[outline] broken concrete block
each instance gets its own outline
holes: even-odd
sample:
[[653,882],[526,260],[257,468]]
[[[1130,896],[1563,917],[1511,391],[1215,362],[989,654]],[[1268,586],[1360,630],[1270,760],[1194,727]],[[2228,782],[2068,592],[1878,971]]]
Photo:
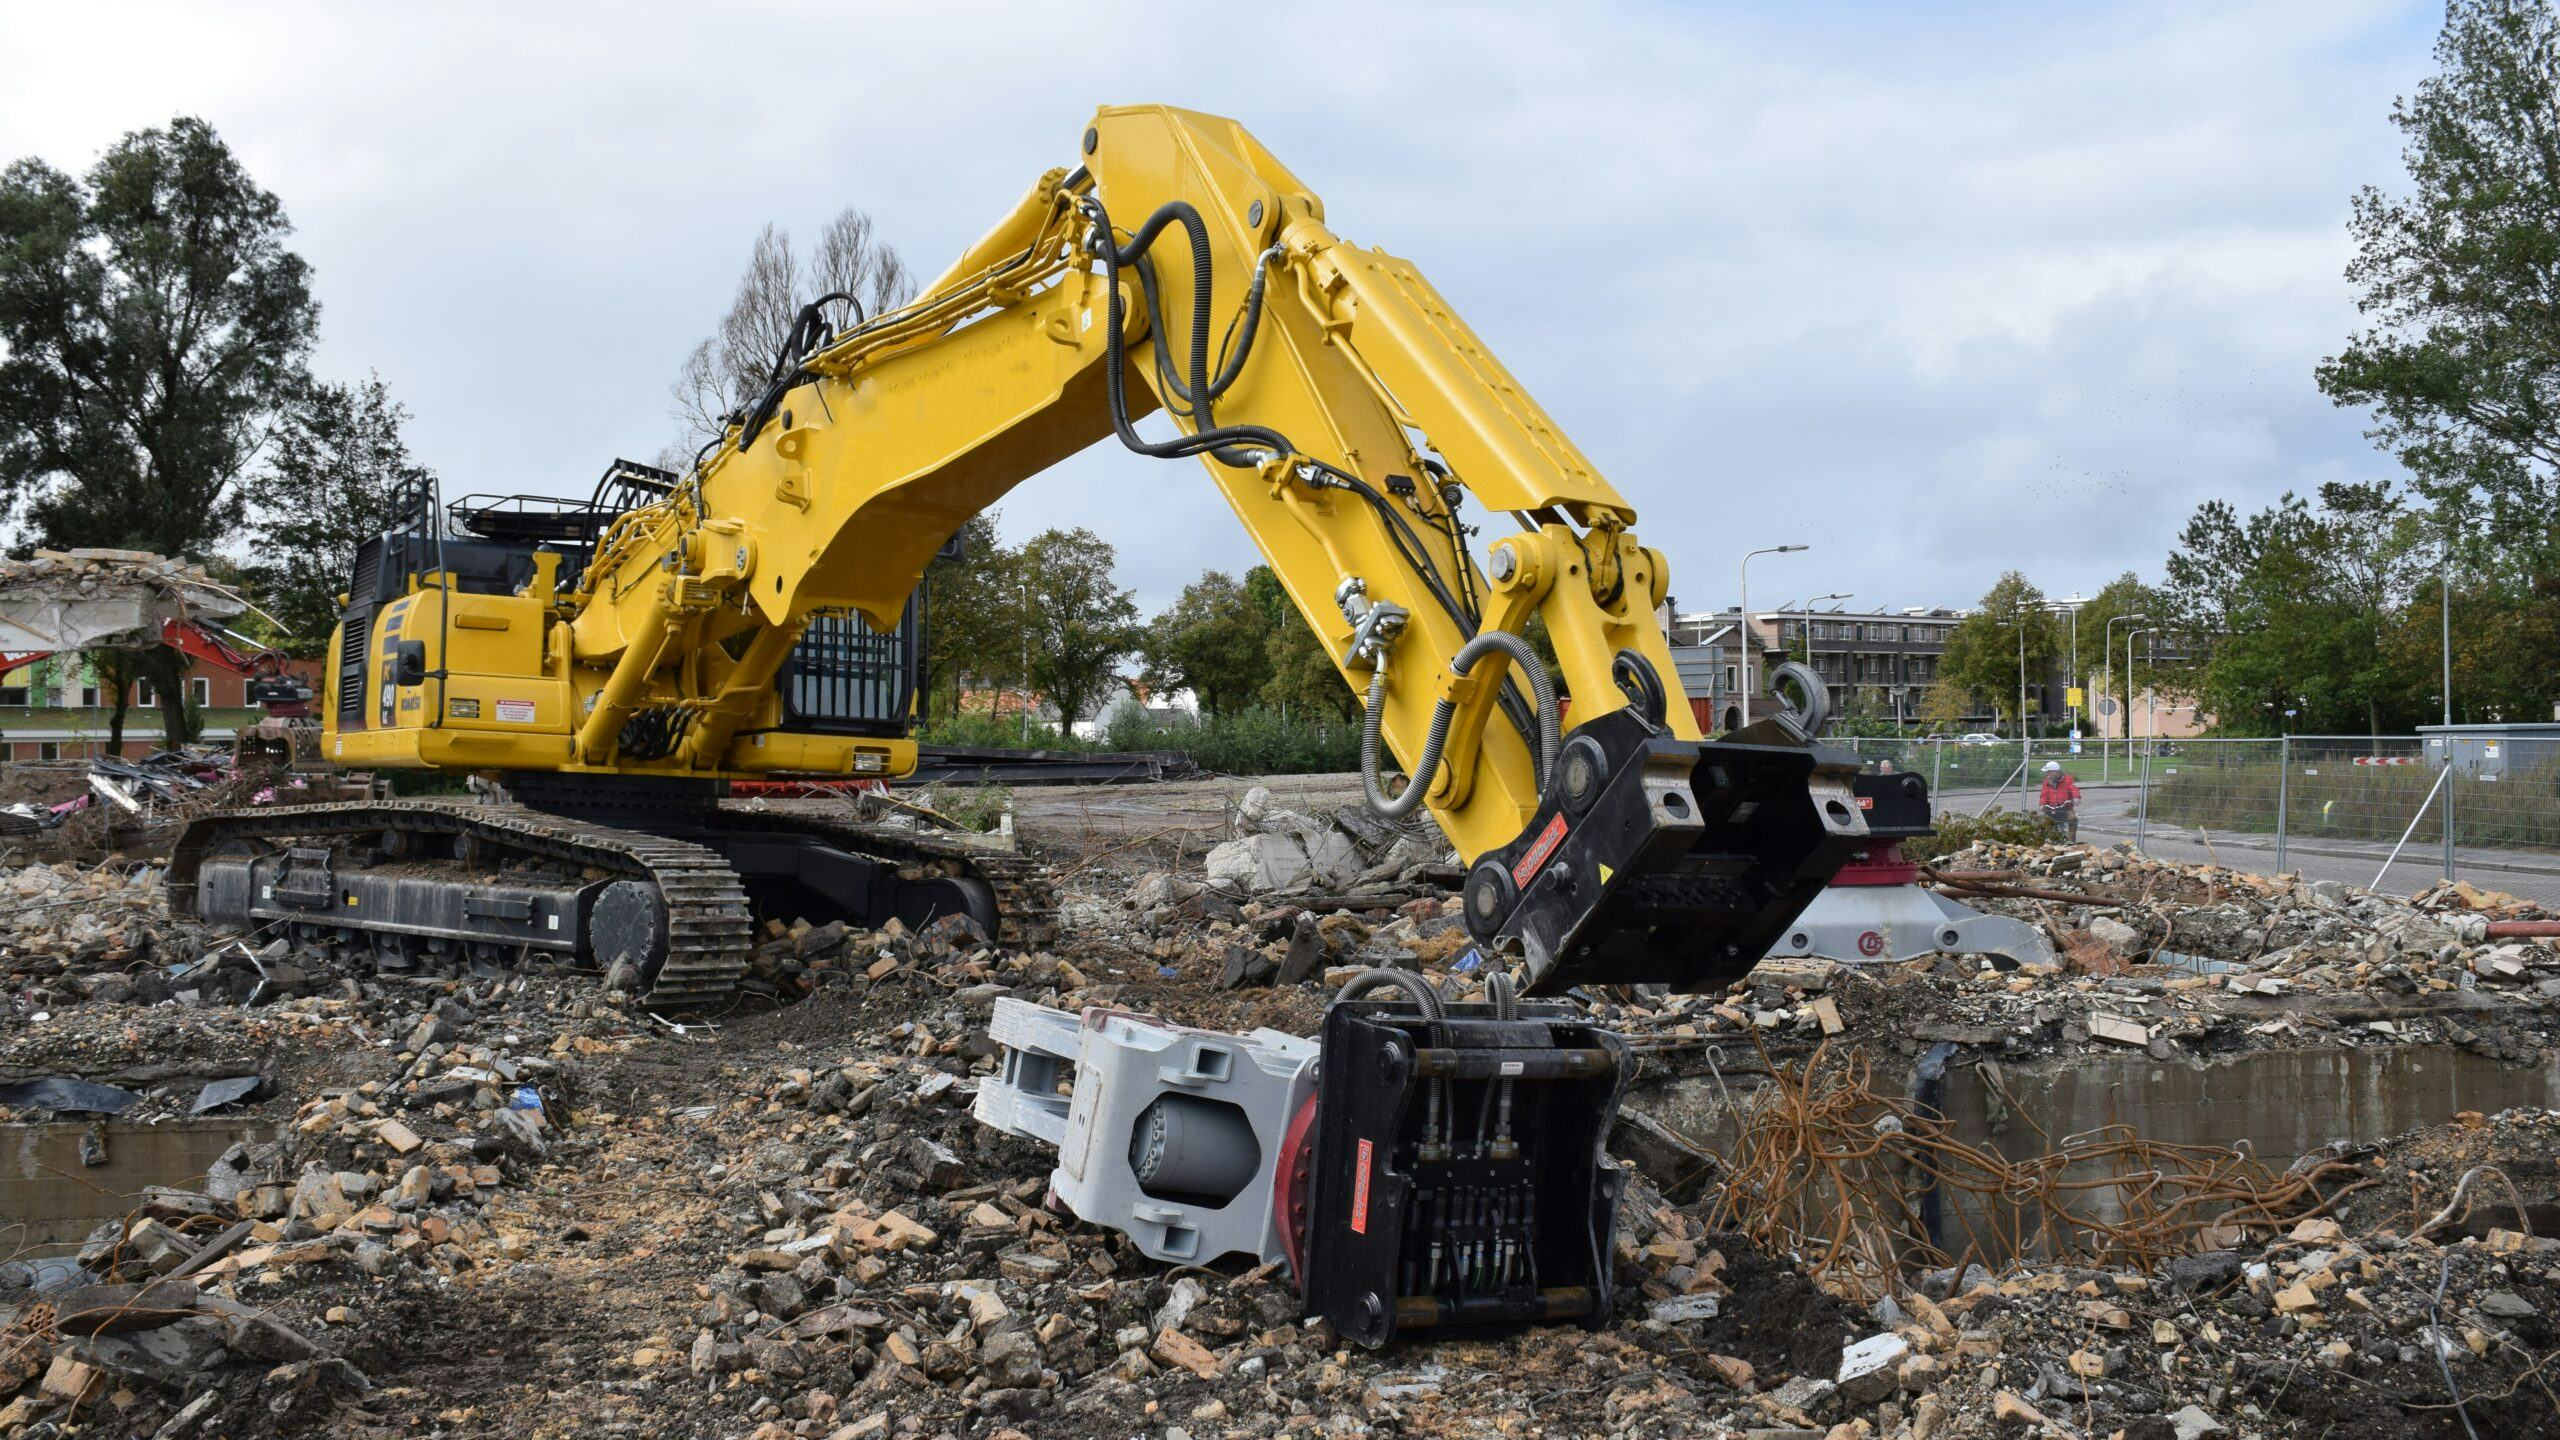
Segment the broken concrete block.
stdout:
[[2147,1047],[2152,1037],[2149,1027],[2135,1021],[2112,1015],[2093,1013],[2088,1020],[2088,1031],[2093,1038],[2136,1047]]
[[2175,1432],[2176,1440],[2200,1440],[2223,1433],[2225,1428],[2197,1406],[2190,1404],[2172,1413],[2167,1417]]
[[2144,953],[2147,948],[2140,930],[2112,917],[2101,916],[2091,921],[2089,928],[2091,935],[2121,957],[2131,958]]
[[1649,1312],[1650,1318],[1662,1323],[1681,1323],[1714,1319],[1720,1312],[1720,1298],[1713,1294],[1695,1294],[1671,1297],[1653,1302]]
[[1901,1336],[1887,1332],[1855,1342],[1844,1349],[1835,1383],[1839,1394],[1851,1405],[1862,1406],[1881,1400],[1893,1392],[1897,1384],[1897,1368],[1910,1351],[1910,1346]]
[[1212,888],[1237,896],[1280,890],[1305,883],[1312,873],[1306,848],[1295,835],[1263,833],[1227,841],[1212,849],[1204,861],[1206,883]]
[[79,1404],[96,1388],[102,1378],[97,1369],[74,1358],[67,1351],[55,1355],[39,1387],[44,1394],[70,1404]]

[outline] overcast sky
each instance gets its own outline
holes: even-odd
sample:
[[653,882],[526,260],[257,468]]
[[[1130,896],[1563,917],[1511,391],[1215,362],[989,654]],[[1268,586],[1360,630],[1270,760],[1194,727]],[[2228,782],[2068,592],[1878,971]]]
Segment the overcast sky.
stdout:
[[[189,112],[209,119],[289,210],[324,306],[317,368],[340,380],[377,370],[413,413],[412,445],[449,491],[585,493],[610,457],[652,455],[675,434],[667,382],[724,306],[755,233],[769,220],[807,235],[847,203],[865,207],[919,273],[934,274],[1048,166],[1067,163],[1095,104],[1164,101],[1237,116],[1322,197],[1337,232],[1417,260],[1639,510],[1641,534],[1670,555],[1682,609],[1729,602],[1743,550],[1790,541],[1815,550],[1754,565],[1759,604],[1840,589],[1875,607],[1969,603],[2013,565],[2057,595],[2158,568],[2184,515],[2214,495],[2252,506],[2329,479],[2387,474],[2388,462],[2314,388],[2311,369],[2354,325],[2344,225],[2355,186],[2400,179],[2389,105],[2427,73],[2438,6],[2354,1],[2132,5],[1293,4],[1285,8],[855,3],[700,6],[519,4],[123,6],[14,5],[0,11],[0,158],[33,154],[77,172],[119,134]],[[1252,550],[1198,468],[1130,457],[1109,441],[1015,492],[1001,510],[1008,538],[1079,523],[1103,533],[1150,611],[1206,565],[1245,567]]]

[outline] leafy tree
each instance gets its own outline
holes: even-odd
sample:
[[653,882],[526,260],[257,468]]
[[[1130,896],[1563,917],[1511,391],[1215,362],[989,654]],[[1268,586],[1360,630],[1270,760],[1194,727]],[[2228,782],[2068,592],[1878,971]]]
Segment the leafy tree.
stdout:
[[1142,642],[1146,684],[1160,693],[1191,689],[1206,713],[1223,716],[1239,712],[1255,700],[1273,676],[1268,644],[1275,621],[1267,606],[1256,604],[1244,586],[1222,572],[1210,570],[1185,588],[1175,603],[1150,622]]
[[1959,685],[1943,679],[1927,688],[1914,715],[1928,732],[1951,735],[1961,731],[1967,716],[1976,713],[1977,700]]
[[320,654],[338,617],[337,595],[345,589],[358,546],[400,520],[400,496],[434,480],[432,472],[412,460],[400,431],[408,416],[376,375],[355,387],[307,382],[280,417],[271,456],[243,487],[253,510],[254,557],[245,572],[287,634],[281,646],[297,654]]
[[2341,404],[2375,408],[2375,438],[2396,451],[2429,494],[2453,503],[2484,505],[2503,528],[2546,539],[2560,500],[2553,478],[2560,449],[2560,354],[2549,345],[2549,296],[2560,279],[2560,160],[2554,160],[2554,114],[2560,112],[2560,39],[2550,7],[2517,0],[2452,0],[2434,52],[2442,71],[2392,108],[2412,189],[2400,196],[2369,185],[2356,195],[2351,230],[2358,249],[2346,272],[2372,325],[2317,371],[2322,388]]
[[1246,599],[1266,615],[1265,656],[1271,674],[1259,693],[1262,705],[1290,715],[1330,715],[1348,722],[1358,716],[1361,698],[1345,680],[1314,629],[1308,625],[1269,567],[1256,565],[1245,576]]
[[[2553,344],[2552,298],[2560,283],[2560,14],[2532,0],[2452,0],[2434,51],[2440,71],[2393,107],[2410,184],[2403,195],[2368,186],[2356,196],[2351,229],[2358,250],[2347,271],[2369,325],[2317,371],[2321,388],[2341,405],[2370,408],[2375,442],[2395,453],[2435,512],[2430,525],[2456,548],[2457,577],[2484,613],[2477,633],[2547,636],[2560,630],[2560,347]],[[2560,684],[2546,649],[2503,665],[2489,654],[2457,691],[2489,713],[2546,714]]]
[[[20,159],[0,173],[0,513],[23,517],[46,544],[141,549],[198,559],[237,530],[245,508],[239,482],[257,449],[263,424],[291,396],[318,320],[305,262],[284,247],[290,227],[278,198],[258,187],[208,123],[184,116],[166,127],[127,133],[77,181],[37,159]],[[172,745],[196,733],[184,699],[185,658],[156,645],[134,655],[130,667],[154,687]]]
[[1069,530],[1050,529],[1032,538],[1020,551],[1019,571],[1028,605],[1021,622],[1030,642],[1028,681],[1055,707],[1062,731],[1088,715],[1118,682],[1116,667],[1137,650],[1142,631],[1133,593],[1115,585],[1113,546],[1082,527]]
[[2400,728],[2420,719],[2410,669],[2396,659],[2391,639],[2405,624],[2413,543],[2424,536],[2404,498],[2384,484],[2323,485],[2316,504],[2291,494],[2244,519],[2224,501],[2202,505],[2183,530],[2152,614],[2171,629],[2196,664],[2185,676],[2161,676],[2164,685],[2191,693],[2218,730],[2239,734],[2274,734],[2288,725],[2284,711],[2297,710],[2292,729],[2330,732]]
[[[2085,731],[2097,734],[2122,733],[2131,715],[2120,702],[2113,716],[2097,716],[2094,704],[2101,693],[2121,700],[2121,667],[2127,630],[2135,625],[2108,623],[2139,615],[2158,615],[2155,593],[2129,571],[2110,582],[2077,611],[2078,655],[2077,673],[2070,682],[2087,688],[2087,703],[2083,709]],[[2073,618],[2066,615],[2060,618],[2066,655]]]
[[[2055,666],[2060,628],[2046,606],[2044,594],[2019,571],[2009,571],[1981,598],[1975,609],[1951,629],[1940,664],[1941,690],[1950,685],[1971,696],[1992,696],[1997,709],[2016,715],[2020,688],[2020,626],[2025,630],[2025,667],[2028,705],[2033,706],[2044,676]],[[2023,736],[2026,716],[2015,715]]]
[[729,307],[716,331],[690,351],[671,390],[684,436],[671,457],[679,469],[697,450],[726,431],[731,414],[759,394],[802,306],[831,294],[851,297],[830,313],[846,325],[904,303],[916,283],[895,250],[877,235],[872,219],[859,209],[847,207],[823,229],[813,254],[800,256],[787,233],[768,223],[759,234]]
[[926,580],[926,713],[955,718],[960,714],[962,695],[972,682],[982,685],[1021,679],[1023,598],[1018,553],[1001,544],[994,510],[969,518],[959,530],[959,555],[930,562]]

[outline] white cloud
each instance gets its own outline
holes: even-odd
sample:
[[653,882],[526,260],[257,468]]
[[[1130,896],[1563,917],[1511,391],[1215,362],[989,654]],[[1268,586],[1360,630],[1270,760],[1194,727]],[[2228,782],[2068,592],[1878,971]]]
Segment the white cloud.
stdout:
[[[1731,9],[1677,4],[1302,6],[1287,15],[1123,0],[1108,7],[774,3],[715,17],[677,6],[121,6],[108,36],[93,10],[24,6],[1,11],[0,151],[78,168],[119,133],[188,111],[211,118],[295,217],[325,305],[323,369],[382,372],[416,415],[413,442],[452,490],[581,492],[614,453],[648,455],[669,435],[666,381],[723,304],[752,235],[768,219],[808,229],[847,202],[865,207],[928,274],[1071,148],[1092,105],[1157,99],[1237,115],[1322,194],[1338,231],[1420,261],[1640,510],[1687,604],[1729,599],[1733,560],[1750,545],[1810,538],[1823,587],[1883,604],[1967,602],[2013,564],[2062,592],[2157,564],[2189,507],[2217,494],[2244,502],[2385,464],[2311,386],[2311,368],[2353,325],[2342,226],[2353,187],[2397,174],[2388,104],[2426,72],[2435,11],[2404,3]],[[1108,536],[1151,607],[1206,563],[1240,568],[1252,555],[1203,475],[1101,448],[1024,487],[1004,508],[1009,532],[1084,523]]]

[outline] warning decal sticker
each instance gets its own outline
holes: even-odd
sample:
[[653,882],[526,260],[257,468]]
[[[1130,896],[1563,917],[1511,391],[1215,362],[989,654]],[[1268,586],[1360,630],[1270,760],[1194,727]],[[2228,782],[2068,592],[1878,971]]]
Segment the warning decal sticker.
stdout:
[[1357,1142],[1357,1159],[1350,1222],[1353,1233],[1366,1235],[1373,1156],[1373,1145],[1371,1140],[1364,1138]]
[[1565,816],[1560,813],[1553,817],[1529,850],[1514,867],[1512,873],[1516,886],[1525,887],[1550,858],[1565,836],[1568,828]]
[[495,701],[495,717],[498,721],[513,723],[534,723],[536,716],[536,707],[534,701],[518,699],[500,699]]

